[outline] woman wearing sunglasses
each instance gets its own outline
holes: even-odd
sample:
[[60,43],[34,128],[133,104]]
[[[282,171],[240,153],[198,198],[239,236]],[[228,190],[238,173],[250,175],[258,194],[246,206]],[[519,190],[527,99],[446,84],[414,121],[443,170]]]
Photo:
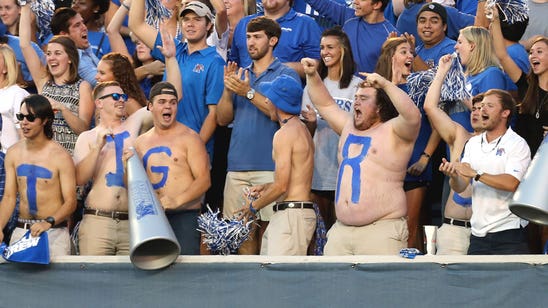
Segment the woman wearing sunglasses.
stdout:
[[78,76],[79,54],[73,41],[65,36],[55,36],[49,41],[46,51],[46,65],[42,64],[30,43],[30,9],[28,4],[21,7],[21,19],[19,32],[21,49],[39,93],[48,98],[55,112],[55,117],[53,123],[54,139],[64,147],[72,154],[77,137],[80,133],[89,129],[94,109],[91,93],[91,85]]
[[0,103],[0,110],[2,123],[3,123],[0,129],[1,133],[0,137],[1,149],[5,154],[8,148],[20,139],[21,135],[19,127],[17,123],[15,115],[19,112],[21,102],[29,93],[17,85],[18,73],[18,65],[13,50],[6,44],[0,44],[0,96],[2,100]]

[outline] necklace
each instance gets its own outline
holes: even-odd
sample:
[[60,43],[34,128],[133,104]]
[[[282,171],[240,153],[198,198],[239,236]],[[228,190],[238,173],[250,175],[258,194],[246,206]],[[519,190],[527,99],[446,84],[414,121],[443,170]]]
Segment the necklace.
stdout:
[[281,121],[282,124],[285,124],[290,120],[296,116],[294,115],[290,116],[289,118],[282,120]]
[[487,151],[484,151],[483,147],[484,143],[484,136],[486,140],[486,134],[485,132],[483,137],[482,135],[481,142],[480,146],[483,153],[489,153],[496,149],[501,141],[504,134],[499,137],[498,136],[498,141],[496,143],[494,147]]
[[547,95],[545,91],[545,94],[541,102],[540,97],[539,99],[539,103],[537,105],[537,109],[535,115],[536,119],[539,119],[540,117],[540,112],[541,112],[544,105],[548,100],[548,93]]

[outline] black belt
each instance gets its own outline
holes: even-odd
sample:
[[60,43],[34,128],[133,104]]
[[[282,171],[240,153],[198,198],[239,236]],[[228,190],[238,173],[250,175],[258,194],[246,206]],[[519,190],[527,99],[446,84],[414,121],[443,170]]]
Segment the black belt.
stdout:
[[448,218],[444,218],[444,223],[448,223],[447,224],[459,226],[469,228],[471,227],[471,225],[469,221],[466,221],[454,219]]
[[[27,220],[25,221],[17,221],[16,227],[24,229],[30,229],[30,228],[34,223],[45,222],[45,220]],[[67,227],[67,221],[64,221],[52,227],[50,228],[60,228]]]
[[128,220],[128,212],[112,211],[108,211],[96,209],[91,209],[87,208],[85,209],[84,210],[84,214],[88,214],[98,216],[111,218],[115,220]]
[[301,202],[287,201],[283,201],[285,202],[280,202],[275,204],[273,207],[274,212],[284,210],[289,208],[296,209],[311,209],[315,208],[313,202]]

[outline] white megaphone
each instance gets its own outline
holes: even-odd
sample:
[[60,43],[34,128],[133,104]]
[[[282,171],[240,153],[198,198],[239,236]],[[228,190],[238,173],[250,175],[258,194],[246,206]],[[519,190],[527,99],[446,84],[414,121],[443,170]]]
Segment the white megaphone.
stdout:
[[130,259],[133,264],[140,269],[149,270],[159,269],[167,266],[173,263],[177,258],[180,252],[180,245],[177,240],[162,207],[148,178],[145,170],[134,148],[131,148],[133,154],[127,161],[128,195],[129,203],[130,245]]
[[513,213],[520,217],[538,224],[548,225],[548,136],[546,136],[530,164],[528,169],[516,191],[510,203],[509,208]]

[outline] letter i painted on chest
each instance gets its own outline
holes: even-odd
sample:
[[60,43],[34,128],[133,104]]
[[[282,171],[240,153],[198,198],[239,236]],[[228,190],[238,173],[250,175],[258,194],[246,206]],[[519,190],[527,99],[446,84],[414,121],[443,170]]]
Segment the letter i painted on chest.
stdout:
[[34,215],[37,214],[37,191],[36,186],[38,178],[47,179],[51,179],[53,175],[51,171],[45,168],[36,165],[28,164],[22,164],[17,167],[16,171],[18,176],[27,177],[27,187],[26,192],[30,214]]
[[115,173],[110,172],[105,175],[106,179],[106,185],[109,187],[117,186],[115,187],[124,187],[123,174],[124,176],[124,170],[122,157],[124,145],[124,140],[130,137],[129,132],[125,131],[124,132],[114,135],[114,138],[110,136],[107,136],[107,142],[114,142],[115,148],[116,169]]
[[[351,179],[351,187],[352,191],[351,198],[352,203],[358,203],[359,201],[361,191],[361,171],[360,164],[365,157],[370,147],[371,141],[371,137],[358,136],[351,134],[349,134],[345,141],[342,151],[342,160],[339,167],[336,194],[336,202],[338,202],[340,194],[340,187],[342,180],[342,176],[346,166],[350,166],[352,172]],[[356,157],[348,157],[349,153],[349,148],[353,145],[357,147],[361,145],[361,151]]]

